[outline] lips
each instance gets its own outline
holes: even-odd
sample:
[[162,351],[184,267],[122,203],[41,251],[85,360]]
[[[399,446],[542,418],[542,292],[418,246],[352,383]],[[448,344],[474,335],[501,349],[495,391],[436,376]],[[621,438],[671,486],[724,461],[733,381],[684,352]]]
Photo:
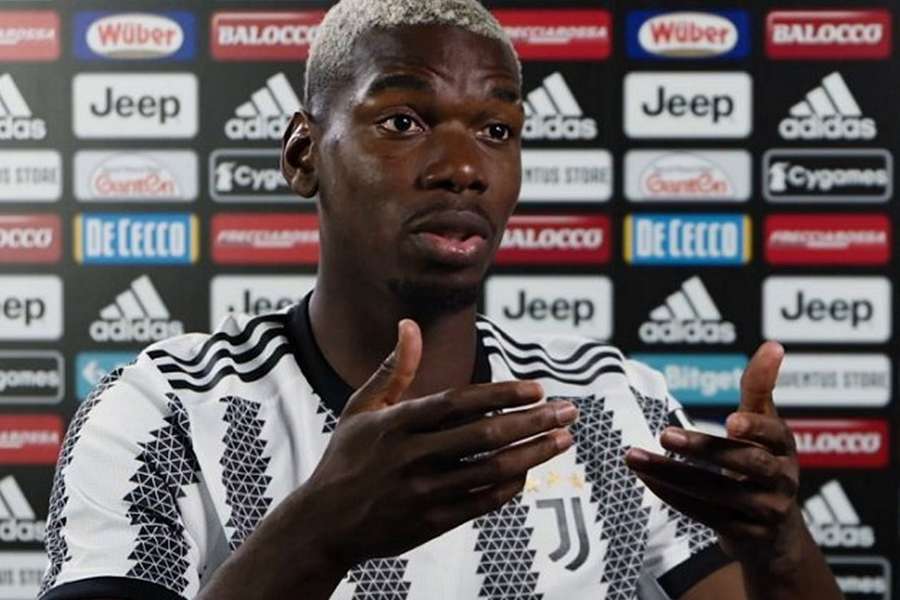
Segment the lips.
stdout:
[[479,264],[488,248],[488,241],[492,235],[492,227],[485,218],[472,211],[444,211],[429,214],[413,223],[411,230],[413,240],[418,249],[431,261],[461,267]]

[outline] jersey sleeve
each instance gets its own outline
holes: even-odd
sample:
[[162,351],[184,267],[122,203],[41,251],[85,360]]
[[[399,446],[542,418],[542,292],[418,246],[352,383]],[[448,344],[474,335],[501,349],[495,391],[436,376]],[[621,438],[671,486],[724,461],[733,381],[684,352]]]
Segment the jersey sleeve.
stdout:
[[[717,534],[710,528],[681,513],[647,490],[651,504],[648,540],[639,586],[641,600],[675,600],[704,578],[733,560],[722,551],[717,542]],[[663,429],[670,425],[690,429],[695,429],[680,403],[668,393],[664,378],[661,374],[640,363],[628,361],[627,370],[634,394],[643,411],[648,425],[654,438],[658,439]],[[657,451],[664,452],[660,446]]]
[[51,494],[45,541],[49,562],[39,593],[40,600],[67,600],[111,597],[128,600],[193,598],[199,587],[199,570],[205,556],[205,522],[197,484],[199,468],[191,447],[187,412],[146,355],[141,354],[133,364],[111,371],[79,408],[70,423],[58,462]]

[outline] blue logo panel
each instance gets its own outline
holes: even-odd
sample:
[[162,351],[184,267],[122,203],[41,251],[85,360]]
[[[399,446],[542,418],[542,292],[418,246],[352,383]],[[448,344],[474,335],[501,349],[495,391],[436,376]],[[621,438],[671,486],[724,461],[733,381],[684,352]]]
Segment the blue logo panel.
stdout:
[[199,236],[196,216],[186,213],[105,213],[78,215],[75,219],[74,252],[77,263],[89,265],[190,265],[197,259],[199,252]]
[[196,18],[188,11],[131,12],[97,11],[84,11],[74,14],[73,52],[76,58],[87,61],[141,61],[160,62],[193,60],[196,56],[197,38]]
[[629,12],[626,21],[626,44],[628,57],[635,59],[658,60],[725,60],[746,58],[750,51],[750,21],[748,13],[742,10],[699,11],[642,10]]
[[715,406],[724,405],[736,407],[740,400],[740,379],[747,362],[747,357],[740,354],[631,354],[634,359],[644,363],[664,374],[671,395],[684,406]]
[[624,257],[626,262],[635,265],[677,266],[739,266],[749,262],[752,254],[751,220],[747,215],[724,214],[686,214],[634,214],[626,217],[624,223]]
[[77,354],[74,374],[77,399],[82,402],[96,385],[111,371],[132,361],[135,357],[135,353],[121,352],[83,352]]

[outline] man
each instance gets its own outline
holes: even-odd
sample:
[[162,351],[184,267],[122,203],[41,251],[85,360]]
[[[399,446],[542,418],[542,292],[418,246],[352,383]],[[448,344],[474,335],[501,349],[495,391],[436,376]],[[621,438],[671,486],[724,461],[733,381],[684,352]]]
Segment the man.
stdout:
[[319,196],[322,247],[316,290],[297,307],[257,318],[231,317],[212,335],[193,334],[156,344],[100,385],[75,415],[60,458],[46,535],[50,561],[43,587],[43,600],[121,598],[391,598],[742,599],[839,598],[833,579],[804,526],[795,501],[797,470],[790,432],[775,415],[770,396],[782,351],[776,344],[763,345],[747,369],[740,412],[728,421],[731,440],[713,438],[677,427],[664,431],[663,446],[706,467],[664,457],[656,437],[679,412],[659,375],[599,343],[571,338],[525,340],[475,316],[475,298],[519,193],[522,112],[520,66],[502,29],[475,0],[344,0],[324,19],[308,63],[305,113],[296,114],[285,135],[282,168],[289,183],[300,196]]

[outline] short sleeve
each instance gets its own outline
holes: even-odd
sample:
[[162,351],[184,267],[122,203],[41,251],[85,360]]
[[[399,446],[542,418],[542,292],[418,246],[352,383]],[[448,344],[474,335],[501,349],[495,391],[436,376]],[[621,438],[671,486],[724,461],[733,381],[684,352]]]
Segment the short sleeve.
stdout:
[[112,597],[130,600],[191,598],[199,588],[199,565],[204,564],[204,517],[198,489],[198,465],[191,447],[188,417],[178,398],[143,354],[135,363],[110,372],[78,409],[71,422],[59,457],[51,495],[45,542],[49,560],[38,597],[42,600],[67,600]]
[[[651,501],[648,540],[639,586],[641,600],[676,600],[697,583],[733,560],[722,551],[717,542],[717,535],[713,530],[672,508],[649,491]],[[668,393],[665,381],[661,374],[640,363],[629,360],[627,370],[634,394],[644,413],[645,418],[654,438],[658,438],[663,429],[669,425],[693,429],[690,419],[679,402]]]

